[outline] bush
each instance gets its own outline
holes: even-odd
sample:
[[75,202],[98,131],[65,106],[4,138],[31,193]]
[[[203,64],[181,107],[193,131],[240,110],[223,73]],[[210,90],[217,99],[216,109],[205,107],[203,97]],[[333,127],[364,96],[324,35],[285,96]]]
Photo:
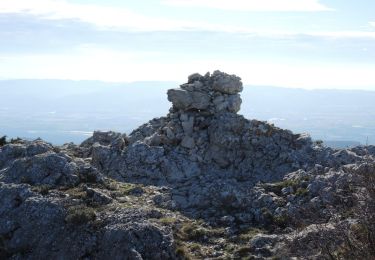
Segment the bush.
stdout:
[[256,228],[250,228],[250,229],[243,233],[239,235],[239,239],[244,242],[248,242],[249,241],[258,234],[263,233],[264,231],[260,229]]
[[10,141],[10,143],[13,144],[21,143],[24,141],[20,138],[18,137],[14,139],[12,138]]
[[208,231],[207,231],[203,228],[191,223],[187,223],[183,225],[181,229],[181,234],[182,234],[184,239],[187,240],[202,240],[207,234],[208,236]]
[[7,145],[6,136],[2,136],[0,139],[0,147],[5,145],[6,143]]
[[41,194],[42,195],[48,195],[49,191],[52,187],[49,185],[39,185],[41,186],[37,186],[32,189],[32,190]]
[[305,188],[298,188],[295,194],[297,196],[306,196],[308,194],[308,190]]
[[7,248],[5,244],[5,240],[3,236],[4,235],[0,235],[0,259],[8,259],[10,257],[10,253]]
[[188,254],[188,249],[183,245],[178,245],[175,252],[178,258],[179,259],[188,260],[192,259],[189,253]]
[[364,249],[369,259],[375,259],[375,171],[373,170],[365,174],[363,181],[363,186],[365,187],[366,191],[364,202],[359,210],[359,214],[358,218],[360,222],[362,234],[358,239],[364,244],[356,250],[363,252]]
[[248,257],[252,251],[250,247],[248,246],[243,246],[239,248],[238,248],[235,253],[236,257],[237,256],[241,259],[246,259],[246,257]]
[[290,221],[289,217],[284,215],[280,216],[275,216],[273,220],[276,225],[282,228],[286,228],[288,225]]
[[369,166],[367,172],[363,174],[363,177],[358,185],[356,195],[358,198],[357,204],[353,209],[350,216],[358,220],[358,222],[345,227],[338,228],[339,235],[344,241],[340,247],[335,250],[325,250],[325,254],[327,258],[332,259],[375,259],[375,169]]
[[164,218],[160,218],[159,221],[160,223],[165,224],[175,224],[177,221],[177,219],[173,217],[162,217]]
[[68,209],[68,212],[65,221],[70,224],[76,225],[80,225],[85,224],[96,219],[96,213],[93,208],[88,207],[83,205],[76,205],[78,206],[73,206]]

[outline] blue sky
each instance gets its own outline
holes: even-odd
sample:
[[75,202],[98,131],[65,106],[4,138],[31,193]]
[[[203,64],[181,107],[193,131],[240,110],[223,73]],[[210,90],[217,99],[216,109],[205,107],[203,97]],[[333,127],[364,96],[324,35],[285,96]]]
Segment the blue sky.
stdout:
[[375,89],[375,1],[371,0],[175,0],[100,1],[93,0],[0,0],[0,79],[31,78],[118,81],[166,80],[183,82],[190,73],[211,71],[218,69],[241,76],[246,84],[310,88],[334,88]]

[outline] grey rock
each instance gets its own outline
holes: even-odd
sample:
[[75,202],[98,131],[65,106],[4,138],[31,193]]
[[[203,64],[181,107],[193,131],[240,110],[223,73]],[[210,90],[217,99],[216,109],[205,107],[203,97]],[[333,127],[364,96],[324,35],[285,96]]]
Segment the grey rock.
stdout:
[[204,77],[198,73],[195,73],[188,76],[188,83],[193,83],[197,81],[199,82],[200,81],[204,79]]
[[86,188],[86,192],[88,197],[89,198],[95,203],[101,205],[103,205],[111,203],[113,200],[111,197],[98,189],[90,188]]
[[171,89],[167,92],[168,96],[168,100],[172,102],[175,108],[184,110],[195,109],[207,109],[210,104],[210,98],[208,94],[202,92],[198,92],[194,91],[190,92],[186,90],[180,89]]
[[240,78],[216,70],[212,75],[213,76],[203,77],[199,75],[194,75],[188,79],[188,83],[181,85],[181,89],[171,89],[167,91],[168,100],[172,102],[174,110],[181,110],[185,111],[192,110],[203,110],[204,113],[211,114],[222,112],[236,113],[240,110],[241,102],[242,102],[240,97],[237,93],[241,92],[243,88]]
[[[137,257],[141,259],[176,259],[172,233],[167,229],[151,223],[146,220],[156,216],[153,212],[133,209],[121,209],[114,214],[105,212],[99,214],[104,224],[100,232],[96,231],[92,223],[77,225],[65,222],[67,212],[64,206],[64,201],[58,196],[49,195],[44,197],[31,192],[28,185],[6,184],[0,182],[0,236],[7,238],[2,241],[2,246],[6,248],[8,257],[18,259],[42,259],[46,258],[57,259],[73,259],[84,258],[88,256],[97,259],[133,259]],[[94,190],[94,197],[98,191]]]
[[290,187],[286,187],[281,190],[282,194],[284,195],[288,195],[294,193],[294,190],[292,186],[288,186]]
[[184,90],[182,89],[171,89],[167,91],[168,99],[168,100],[172,102],[174,106],[178,109],[188,109],[191,105],[193,101],[189,91]]
[[181,146],[185,148],[191,149],[194,148],[195,144],[195,142],[193,138],[189,136],[185,136],[182,140],[181,142]]
[[192,102],[189,108],[201,110],[207,109],[209,107],[211,98],[210,97],[209,95],[203,92],[197,92],[195,91],[190,93],[192,100]]
[[279,238],[278,236],[274,235],[261,234],[257,234],[250,242],[250,247],[254,249],[259,249],[267,247],[269,247],[275,244]]
[[93,145],[95,143],[99,143],[100,145],[107,146],[116,141],[119,139],[123,139],[127,137],[126,136],[120,133],[118,133],[111,131],[106,132],[100,131],[94,131],[93,136],[82,142],[80,146],[83,147],[89,147]]
[[[31,142],[25,142],[22,144],[11,144],[5,147],[5,154],[3,154],[3,150],[0,151],[0,157],[2,156],[7,158],[7,167],[0,169],[0,181],[8,183],[25,183],[33,185],[67,186],[74,186],[81,182],[85,182],[89,181],[100,182],[103,180],[103,176],[93,167],[89,164],[79,159],[74,158],[62,152],[56,153],[51,145],[38,140]],[[18,157],[21,151],[29,151],[29,153],[25,153],[23,157]]]
[[142,223],[130,223],[132,222],[123,224],[118,223],[106,226],[104,230],[104,234],[99,247],[99,252],[98,259],[124,259],[124,257],[128,259],[156,259],[160,260],[165,259],[172,259],[176,258],[172,236],[169,232],[161,228],[146,222]]
[[212,87],[213,89],[222,93],[229,94],[235,94],[241,92],[243,89],[242,83],[240,78],[234,75],[230,75],[219,71],[215,71],[212,75],[213,81],[214,81]]
[[171,129],[172,128],[166,128],[166,134],[168,139],[174,139],[175,138],[175,134],[174,133]]
[[242,101],[239,94],[235,94],[237,95],[232,95],[228,96],[227,100],[228,104],[227,107],[229,112],[236,113],[240,110]]
[[184,120],[181,124],[184,131],[184,134],[189,135],[191,135],[193,133],[194,121],[194,117],[189,117],[189,119],[185,121]]
[[0,180],[9,183],[26,183],[35,185],[39,184],[54,185],[76,185],[79,181],[78,170],[76,165],[74,162],[70,162],[64,157],[51,152],[50,153],[40,154],[30,157],[15,160],[10,167],[7,168],[0,172]]

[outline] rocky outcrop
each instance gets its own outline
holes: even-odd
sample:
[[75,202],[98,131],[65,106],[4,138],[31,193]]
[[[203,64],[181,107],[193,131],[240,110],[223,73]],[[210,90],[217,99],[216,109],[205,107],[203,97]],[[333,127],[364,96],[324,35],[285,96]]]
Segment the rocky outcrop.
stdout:
[[233,259],[247,258],[264,259],[278,257],[285,259],[322,259],[333,256],[366,259],[366,255],[350,255],[356,244],[347,245],[348,235],[359,232],[358,225],[374,222],[368,213],[371,194],[370,179],[375,181],[375,148],[371,146],[342,150],[334,150],[313,142],[307,134],[296,134],[261,121],[247,119],[240,115],[242,83],[239,77],[217,71],[203,75],[193,74],[178,88],[169,90],[167,94],[172,106],[167,116],[153,119],[128,135],[114,132],[97,131],[80,145],[68,144],[57,147],[40,140],[28,141],[18,139],[0,148],[0,258],[23,259],[57,258],[72,259],[184,259],[188,258]]
[[114,212],[112,208],[102,209],[98,207],[93,208],[83,204],[76,198],[74,202],[69,196],[70,190],[64,191],[55,190],[43,195],[26,184],[10,184],[0,183],[0,235],[3,243],[0,251],[2,258],[23,259],[54,259],[58,258],[71,259],[125,259],[170,259],[175,258],[175,252],[171,231],[151,223],[147,220],[156,216],[149,211],[120,208]]
[[19,142],[15,144],[9,144],[2,147],[0,155],[0,166],[2,166],[0,172],[0,182],[13,183],[19,184],[24,182],[33,185],[66,186],[72,186],[77,185],[80,181],[103,182],[103,176],[93,167],[82,159],[71,157],[55,148],[50,144],[46,143],[41,140],[37,140],[32,142],[28,141]]
[[[170,187],[170,203],[164,204],[185,211],[192,216],[206,219],[216,223],[227,214],[220,208],[224,205],[233,211],[238,211],[238,216],[234,214],[234,219],[245,222],[254,217],[250,214],[244,216],[243,211],[253,206],[249,197],[249,189],[260,181],[274,181],[281,180],[288,173],[298,169],[310,169],[317,163],[328,166],[333,160],[333,153],[328,149],[314,144],[307,134],[294,134],[290,131],[281,129],[265,122],[249,120],[238,114],[241,102],[239,94],[243,89],[241,79],[236,76],[216,71],[212,75],[208,73],[204,76],[197,74],[190,75],[187,83],[182,85],[179,89],[168,90],[168,99],[173,103],[169,114],[165,117],[154,119],[135,130],[128,136],[122,136],[121,147],[117,144],[121,134],[107,133],[106,142],[97,142],[91,146],[92,154],[92,163],[104,171],[107,176],[120,180],[156,185],[164,185]],[[105,133],[95,132],[93,137],[80,146],[85,149],[90,141]]]

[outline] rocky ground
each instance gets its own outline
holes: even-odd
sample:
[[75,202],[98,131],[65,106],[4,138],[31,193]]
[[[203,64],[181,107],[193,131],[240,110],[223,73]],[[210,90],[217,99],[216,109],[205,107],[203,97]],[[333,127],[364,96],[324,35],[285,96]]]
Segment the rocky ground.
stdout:
[[153,119],[128,135],[112,132],[96,132],[80,145],[68,144],[56,147],[41,140],[29,141],[17,139],[0,146],[0,258],[21,259],[274,259],[375,259],[374,219],[375,211],[375,147],[371,146],[342,150],[335,150],[313,141],[305,134],[296,134],[261,121],[247,119],[236,113],[240,110],[242,85],[239,77],[216,71],[207,75],[192,74],[180,88],[168,90],[168,98],[173,105],[168,116]]

